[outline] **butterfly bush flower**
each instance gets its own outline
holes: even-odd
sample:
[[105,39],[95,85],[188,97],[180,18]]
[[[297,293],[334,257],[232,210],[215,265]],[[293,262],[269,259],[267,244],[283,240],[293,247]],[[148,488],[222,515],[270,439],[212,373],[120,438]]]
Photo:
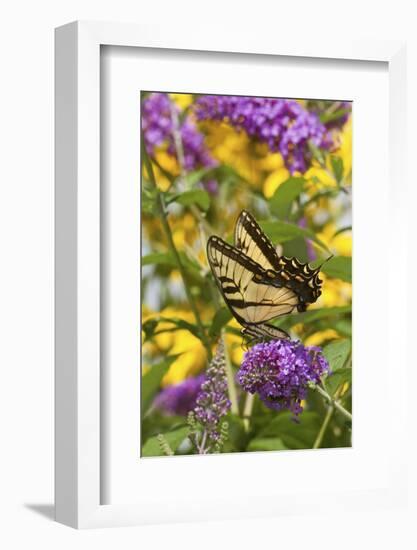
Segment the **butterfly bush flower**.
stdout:
[[[176,157],[175,132],[174,112],[179,120],[178,130],[182,142],[184,169],[190,171],[202,168],[211,168],[217,166],[217,162],[211,155],[205,144],[203,134],[198,130],[190,116],[186,116],[184,120],[180,121],[180,112],[178,108],[165,93],[152,93],[143,100],[142,126],[146,150],[150,156],[154,156],[157,148],[166,145],[168,153]],[[208,192],[213,193],[217,192],[217,181],[212,179],[204,182],[204,186]]]
[[197,396],[205,379],[205,374],[195,377],[191,377],[177,384],[168,386],[161,391],[156,397],[154,401],[154,407],[164,413],[170,415],[187,415],[196,405]]
[[328,130],[320,121],[317,115],[308,111],[297,102],[293,100],[270,98],[259,98],[251,97],[203,95],[198,98],[195,107],[196,115],[198,120],[212,120],[228,122],[232,126],[247,133],[249,137],[257,139],[261,142],[266,143],[271,151],[281,153],[287,167],[292,174],[296,171],[305,172],[309,166],[312,156],[309,146],[309,142],[320,148],[330,149],[333,144]]
[[248,392],[253,394],[258,393],[260,398],[267,407],[276,410],[288,409],[296,416],[302,412],[301,400],[306,399],[308,383],[317,384],[325,373],[329,373],[329,366],[319,347],[305,347],[299,342],[287,340],[276,340],[265,343],[260,343],[252,347],[245,355],[237,376],[238,383]]
[[217,348],[216,353],[209,366],[206,372],[206,378],[197,397],[194,413],[195,419],[200,423],[203,428],[202,440],[200,444],[200,448],[210,449],[210,447],[215,446],[221,438],[221,419],[229,411],[231,404],[228,398],[227,377],[226,379],[225,363],[224,346],[222,341],[220,341]]

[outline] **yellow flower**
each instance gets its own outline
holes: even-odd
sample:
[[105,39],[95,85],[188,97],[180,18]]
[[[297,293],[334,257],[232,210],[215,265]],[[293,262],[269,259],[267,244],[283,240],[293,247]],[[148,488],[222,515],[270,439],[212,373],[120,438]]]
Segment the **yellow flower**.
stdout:
[[[168,221],[175,245],[179,250],[183,250],[186,245],[192,246],[196,241],[199,236],[197,224],[192,215],[188,213],[184,213],[179,215],[169,214],[168,217]],[[164,236],[160,237],[157,229],[160,225],[160,220],[157,218],[152,218],[144,220],[144,226],[149,239],[154,242],[161,241],[165,246],[166,240]]]
[[185,241],[185,237],[186,233],[184,228],[178,227],[171,233],[173,233],[173,237],[174,243],[177,248],[178,249],[182,249]]
[[331,247],[338,255],[345,256],[352,256],[352,236],[350,231],[346,231],[337,235],[331,241]]
[[[163,148],[161,148],[155,151],[155,158],[160,165],[164,170],[170,174],[175,177],[179,175],[178,165],[175,158],[167,153]],[[157,186],[160,190],[164,192],[168,190],[171,185],[171,181],[157,166],[153,162],[153,170]],[[145,178],[149,179],[149,174],[148,174],[145,166],[143,166],[143,174]]]
[[179,330],[174,332],[174,344],[170,350],[169,355],[175,355],[179,354],[178,358],[172,363],[167,373],[164,377],[162,381],[163,386],[174,384],[179,382],[197,373],[204,368],[207,358],[206,351],[201,341],[187,330]]
[[307,337],[304,341],[304,346],[316,346],[320,345],[329,340],[333,340],[334,339],[339,338],[339,334],[335,330],[331,329],[327,329],[325,330],[319,331]]
[[182,218],[182,224],[185,230],[194,230],[196,227],[196,221],[194,217],[191,213],[187,212],[185,212]]
[[305,172],[304,177],[308,182],[307,188],[307,192],[313,194],[322,189],[328,187],[336,187],[337,183],[332,175],[331,171],[319,166],[314,162],[313,165]]
[[284,167],[282,167],[277,170],[273,171],[265,180],[263,186],[263,193],[266,198],[271,198],[274,194],[277,188],[285,181],[290,177],[290,172]]
[[327,277],[324,273],[320,273],[320,277],[323,281],[322,289],[322,293],[318,301],[312,304],[311,308],[332,307],[348,305],[351,303],[352,295],[352,285],[339,279],[334,279]]
[[253,186],[259,187],[263,179],[264,169],[258,165],[259,160],[265,158],[265,148],[252,142],[245,132],[236,130],[224,122],[203,121],[199,126],[206,135],[206,143],[214,158],[218,160],[221,164],[225,164],[231,167],[243,178],[249,182]]
[[343,161],[344,171],[344,177],[349,180],[351,175],[352,165],[352,117],[349,117],[348,121],[346,122],[340,135],[340,147],[337,153],[341,157]]
[[[144,357],[163,355],[167,356],[178,355],[178,356],[171,365],[167,373],[162,380],[162,385],[165,386],[179,382],[190,376],[194,375],[204,368],[207,358],[206,350],[200,340],[187,330],[183,329],[164,332],[163,331],[175,328],[174,324],[167,321],[159,321],[156,331],[158,333],[153,335],[152,342],[148,342],[144,344],[143,353]],[[175,318],[181,319],[190,322],[194,322],[194,318],[191,312],[171,307],[167,307],[160,312],[152,312],[145,306],[143,306],[142,315],[143,322],[153,318],[163,317],[168,319]],[[144,360],[144,366],[143,373],[149,367]]]
[[352,256],[352,235],[351,231],[345,231],[336,235],[337,229],[335,223],[331,222],[325,225],[320,233],[317,234],[317,237],[325,243],[332,251],[335,255],[348,256]]
[[264,170],[268,172],[277,170],[284,167],[284,159],[280,153],[269,153],[268,149],[264,152],[264,156],[257,161],[257,165],[259,169]]
[[[243,344],[243,337],[239,334],[230,333],[226,332],[226,344],[231,361],[236,365],[240,365],[242,361],[244,353]],[[228,324],[228,326],[239,330],[239,332],[242,328],[240,324],[233,318]]]
[[192,94],[178,93],[173,93],[169,94],[169,96],[180,109],[183,110],[193,103],[193,98]]
[[155,157],[156,161],[160,164],[163,169],[175,176],[179,175],[179,168],[178,163],[175,156],[171,155],[165,150],[161,148],[155,152]]

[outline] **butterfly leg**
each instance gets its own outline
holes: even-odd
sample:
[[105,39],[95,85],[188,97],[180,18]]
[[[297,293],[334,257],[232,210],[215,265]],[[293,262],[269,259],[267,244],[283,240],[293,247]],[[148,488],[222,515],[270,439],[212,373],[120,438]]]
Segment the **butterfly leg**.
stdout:
[[249,346],[259,342],[261,340],[258,335],[251,332],[249,328],[245,327],[246,328],[242,328],[241,333],[246,339],[242,339],[242,346],[241,346],[246,352],[249,348]]

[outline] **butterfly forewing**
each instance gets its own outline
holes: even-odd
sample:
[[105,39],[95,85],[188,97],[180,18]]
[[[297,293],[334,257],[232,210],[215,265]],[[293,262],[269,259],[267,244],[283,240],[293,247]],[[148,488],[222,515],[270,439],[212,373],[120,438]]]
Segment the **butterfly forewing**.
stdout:
[[298,304],[297,296],[291,289],[284,287],[279,287],[257,282],[256,278],[264,280],[265,274],[263,267],[236,248],[230,245],[221,239],[213,236],[208,240],[207,251],[211,268],[221,291],[227,304],[236,318],[241,323],[259,324],[284,314],[290,313]]
[[279,269],[279,258],[272,244],[263,232],[258,224],[251,214],[244,210],[241,213],[236,223],[234,238],[236,247],[258,264],[265,269]]

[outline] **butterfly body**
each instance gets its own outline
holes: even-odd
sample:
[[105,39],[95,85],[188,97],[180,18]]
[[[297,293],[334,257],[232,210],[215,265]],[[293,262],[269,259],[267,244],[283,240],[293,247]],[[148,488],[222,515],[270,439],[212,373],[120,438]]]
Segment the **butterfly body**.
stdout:
[[251,214],[243,210],[238,219],[235,228],[235,245],[230,245],[218,236],[210,237],[207,244],[207,255],[213,275],[226,303],[236,319],[243,327],[243,333],[257,339],[269,339],[288,338],[288,334],[266,322],[272,319],[295,311],[304,311],[309,304],[317,300],[320,294],[321,281],[318,276],[319,269],[314,269],[294,258],[279,256],[272,244],[263,232]]

